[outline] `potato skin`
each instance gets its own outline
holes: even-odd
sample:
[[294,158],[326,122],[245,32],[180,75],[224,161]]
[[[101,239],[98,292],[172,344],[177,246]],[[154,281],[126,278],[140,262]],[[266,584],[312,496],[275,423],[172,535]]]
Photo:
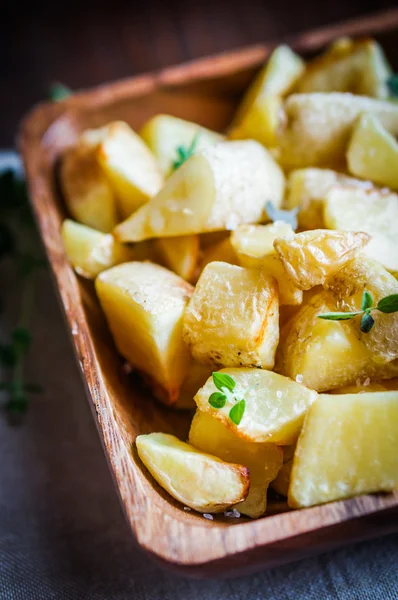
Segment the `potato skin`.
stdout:
[[362,232],[347,232],[324,230],[316,230],[298,233],[291,239],[275,239],[274,247],[288,276],[299,289],[308,290],[318,285],[323,285],[325,281],[344,266],[348,261],[352,260],[369,241],[371,236]]

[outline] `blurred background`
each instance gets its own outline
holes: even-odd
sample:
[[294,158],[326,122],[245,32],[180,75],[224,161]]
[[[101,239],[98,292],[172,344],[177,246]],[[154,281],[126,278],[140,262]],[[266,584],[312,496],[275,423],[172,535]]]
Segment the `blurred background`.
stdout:
[[343,0],[325,1],[303,0],[299,2],[291,0],[208,0],[200,1],[178,0],[117,0],[108,3],[101,0],[72,0],[56,3],[44,0],[23,5],[12,0],[7,0],[3,5],[0,27],[1,64],[0,69],[0,148],[13,145],[19,120],[32,105],[46,98],[51,84],[56,80],[74,89],[93,86],[107,81],[157,69],[183,61],[255,43],[283,38],[298,32],[379,11],[397,5],[395,0]]

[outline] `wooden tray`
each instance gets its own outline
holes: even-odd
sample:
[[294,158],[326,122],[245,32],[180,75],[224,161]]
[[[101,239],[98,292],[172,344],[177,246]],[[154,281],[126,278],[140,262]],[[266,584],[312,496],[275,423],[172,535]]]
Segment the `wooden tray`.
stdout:
[[[370,495],[308,509],[288,512],[286,503],[270,501],[270,514],[256,521],[218,517],[211,522],[192,512],[186,512],[161,489],[141,466],[132,445],[137,434],[153,431],[173,432],[184,438],[188,431],[189,417],[163,409],[149,395],[137,379],[125,374],[96,300],[92,283],[79,279],[67,263],[59,230],[66,213],[57,193],[55,167],[60,154],[84,128],[101,125],[113,119],[127,120],[135,129],[155,113],[170,113],[220,131],[229,124],[242,91],[276,44],[266,44],[193,62],[151,74],[125,80],[80,93],[58,104],[43,104],[34,109],[22,123],[20,142],[32,201],[82,373],[104,447],[128,521],[141,547],[167,565],[196,576],[235,575],[264,566],[272,566],[293,560],[352,541],[398,530],[398,494]],[[398,9],[385,13],[308,33],[287,41],[299,52],[307,56],[319,50],[338,35],[373,35],[379,39],[397,70],[398,66]]]

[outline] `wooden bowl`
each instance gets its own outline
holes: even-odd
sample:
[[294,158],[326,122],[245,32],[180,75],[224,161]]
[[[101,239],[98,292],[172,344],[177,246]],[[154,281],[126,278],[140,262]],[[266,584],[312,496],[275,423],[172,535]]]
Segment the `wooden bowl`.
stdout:
[[[172,432],[184,439],[188,431],[190,416],[165,409],[154,401],[139,380],[124,372],[95,296],[92,283],[79,279],[67,262],[60,234],[60,226],[66,215],[58,194],[55,173],[58,157],[85,128],[102,125],[113,119],[126,120],[135,130],[156,113],[167,113],[191,120],[221,132],[229,123],[242,92],[275,45],[270,43],[201,60],[82,92],[57,104],[43,104],[35,108],[22,123],[20,145],[24,160],[33,207],[45,246],[92,408],[127,519],[141,547],[167,565],[196,576],[233,575],[264,566],[272,566],[299,558],[355,540],[398,530],[398,493],[368,495],[303,510],[289,511],[285,502],[270,500],[269,515],[255,521],[218,517],[210,521],[192,512],[187,512],[158,486],[139,461],[133,443],[138,434],[154,431]],[[339,35],[372,35],[379,39],[397,70],[398,64],[398,9],[386,13],[311,32],[287,41],[300,53],[309,56]]]

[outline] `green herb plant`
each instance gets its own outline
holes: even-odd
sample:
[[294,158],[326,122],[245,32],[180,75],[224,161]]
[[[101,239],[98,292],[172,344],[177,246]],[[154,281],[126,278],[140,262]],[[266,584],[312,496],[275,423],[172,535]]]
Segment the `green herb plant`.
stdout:
[[232,396],[235,403],[229,411],[229,418],[235,425],[239,425],[244,414],[246,406],[245,399],[238,398],[233,394],[236,384],[235,380],[229,375],[224,373],[214,372],[212,374],[213,381],[219,392],[215,392],[211,394],[208,400],[209,403],[213,408],[218,409],[222,408],[226,405],[227,399],[227,393],[229,392],[234,395]]
[[24,179],[16,171],[8,170],[0,174],[0,261],[7,259],[11,261],[21,280],[20,307],[20,313],[17,323],[8,340],[0,340],[0,364],[3,376],[0,382],[0,392],[4,392],[6,397],[5,408],[13,414],[21,414],[25,411],[29,403],[30,394],[41,392],[40,386],[25,381],[24,372],[24,364],[26,356],[32,342],[32,337],[29,327],[34,297],[35,274],[46,263],[37,253],[38,241],[32,214],[30,210]]
[[290,225],[295,232],[298,226],[298,222],[297,217],[299,210],[299,206],[291,210],[284,210],[276,208],[271,201],[267,201],[266,206],[265,204],[266,211],[270,219],[274,222],[278,221],[282,221]]
[[371,295],[368,291],[364,291],[362,296],[361,311],[346,312],[331,312],[318,315],[318,318],[335,321],[350,320],[361,314],[360,329],[363,333],[369,333],[373,327],[375,323],[374,319],[371,314],[372,311],[377,310],[385,314],[388,314],[398,312],[398,294],[389,295],[379,300],[376,306],[374,306],[374,301]]
[[194,137],[189,147],[182,145],[177,147],[176,151],[177,159],[173,163],[172,167],[174,171],[181,167],[196,151],[199,139],[199,132]]

